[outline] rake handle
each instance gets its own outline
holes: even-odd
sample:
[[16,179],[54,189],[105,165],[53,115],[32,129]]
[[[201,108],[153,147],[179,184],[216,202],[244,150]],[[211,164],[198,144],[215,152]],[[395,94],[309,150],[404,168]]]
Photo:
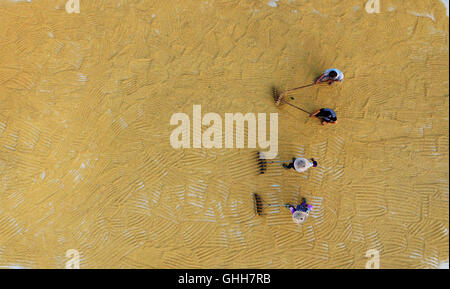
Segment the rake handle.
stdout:
[[282,99],[281,98],[281,102],[282,102],[289,105],[302,111],[308,114],[309,115],[311,115],[311,113],[305,110],[290,103]]
[[262,206],[273,207],[290,207],[287,205],[276,205],[270,204],[266,204]]
[[285,92],[289,92],[301,89],[308,87],[313,86],[316,84],[314,83],[307,85],[291,89],[285,91]]
[[290,160],[288,161],[265,161],[265,163],[284,163],[292,161]]

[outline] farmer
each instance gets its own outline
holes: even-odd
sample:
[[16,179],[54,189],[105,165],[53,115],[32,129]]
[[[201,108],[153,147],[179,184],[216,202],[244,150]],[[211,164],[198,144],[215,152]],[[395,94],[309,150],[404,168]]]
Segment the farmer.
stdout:
[[301,204],[295,207],[291,205],[288,205],[292,215],[293,221],[299,225],[306,221],[309,215],[310,210],[312,209],[312,205],[307,204],[306,200],[304,197]]
[[342,82],[344,78],[344,75],[339,69],[333,68],[325,71],[323,74],[316,78],[315,83],[316,84],[324,82],[328,82],[329,85],[331,85],[335,82],[340,81],[338,82]]
[[313,158],[309,160],[305,158],[293,158],[291,163],[287,164],[283,164],[283,167],[286,169],[290,169],[294,168],[297,172],[301,173],[306,171],[310,168],[313,167],[317,167],[318,163]]
[[336,113],[331,109],[327,108],[323,108],[310,115],[311,118],[315,117],[321,119],[321,123],[322,125],[331,124],[337,124],[337,118]]

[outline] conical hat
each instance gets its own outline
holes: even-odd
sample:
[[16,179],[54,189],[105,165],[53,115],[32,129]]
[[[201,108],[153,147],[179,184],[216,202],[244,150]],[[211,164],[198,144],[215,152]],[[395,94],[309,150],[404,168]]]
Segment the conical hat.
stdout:
[[308,217],[309,214],[305,212],[301,211],[295,211],[293,215],[292,216],[294,222],[298,224],[303,224],[301,223],[305,222]]
[[309,169],[310,165],[310,161],[305,158],[297,158],[294,162],[294,167],[297,172],[303,172]]

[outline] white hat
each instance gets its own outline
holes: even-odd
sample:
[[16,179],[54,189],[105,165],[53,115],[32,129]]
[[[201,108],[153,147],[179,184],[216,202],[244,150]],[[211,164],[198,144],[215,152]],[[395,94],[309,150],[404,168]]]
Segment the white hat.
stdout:
[[311,167],[311,165],[310,161],[305,158],[297,158],[294,162],[294,167],[297,172],[303,172],[307,170]]
[[309,215],[308,213],[301,211],[295,211],[293,215],[292,216],[294,222],[298,224],[303,224],[301,223],[305,222]]

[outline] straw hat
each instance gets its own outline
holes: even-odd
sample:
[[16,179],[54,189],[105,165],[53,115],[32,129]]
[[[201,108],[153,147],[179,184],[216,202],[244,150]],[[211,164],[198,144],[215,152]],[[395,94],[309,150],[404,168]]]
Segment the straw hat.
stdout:
[[305,222],[308,217],[309,214],[305,212],[301,211],[295,211],[293,215],[292,216],[294,222],[298,224],[303,224],[301,223]]
[[297,158],[294,162],[294,167],[297,172],[303,172],[309,169],[310,165],[311,167],[309,160],[308,160],[305,158]]

